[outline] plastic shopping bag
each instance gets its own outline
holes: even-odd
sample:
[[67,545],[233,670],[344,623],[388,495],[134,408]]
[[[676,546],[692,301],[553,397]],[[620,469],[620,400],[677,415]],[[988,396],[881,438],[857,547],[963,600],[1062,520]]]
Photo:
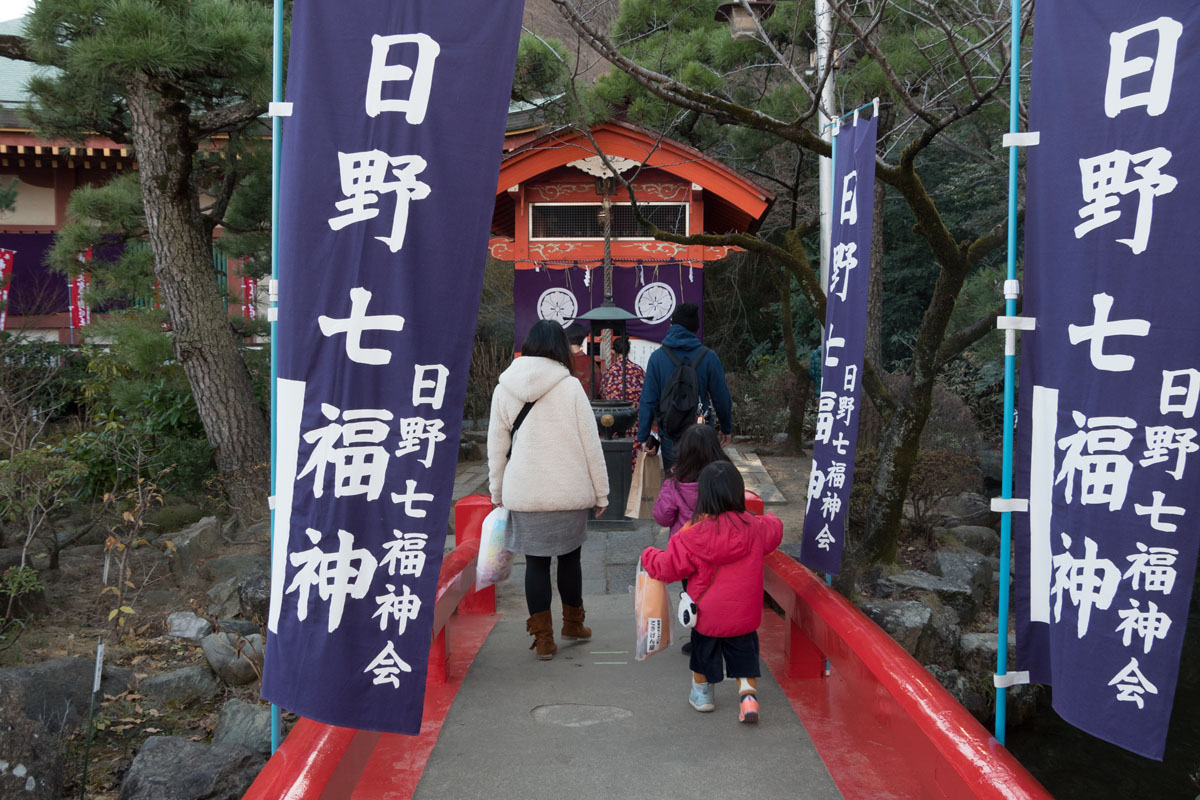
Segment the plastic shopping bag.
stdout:
[[635,659],[640,661],[653,654],[668,649],[672,642],[670,620],[673,613],[667,587],[664,583],[650,577],[639,563],[634,591],[635,605],[635,616],[637,625]]
[[476,570],[475,589],[481,589],[507,579],[511,573],[514,557],[513,552],[504,548],[505,536],[508,520],[508,511],[502,507],[496,507],[483,520]]

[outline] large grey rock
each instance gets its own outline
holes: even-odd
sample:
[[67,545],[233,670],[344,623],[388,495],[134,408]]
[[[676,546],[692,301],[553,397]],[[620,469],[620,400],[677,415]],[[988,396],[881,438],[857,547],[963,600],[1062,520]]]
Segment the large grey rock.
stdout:
[[978,719],[986,720],[992,712],[995,701],[982,691],[957,669],[947,669],[934,664],[930,664],[925,667],[936,680],[967,710]]
[[227,554],[211,558],[199,567],[199,574],[204,578],[215,583],[220,583],[233,579],[238,583],[247,576],[256,572],[270,571],[270,558],[264,555],[232,554]]
[[232,632],[244,636],[262,632],[260,626],[255,622],[247,620],[222,618],[218,620],[218,626],[220,630]]
[[270,540],[270,519],[264,519],[243,528],[236,517],[229,520],[224,527],[224,535],[230,542],[247,543],[258,543],[267,544]]
[[[964,670],[970,674],[987,675],[989,686],[991,682],[990,676],[995,675],[997,664],[997,636],[995,632],[965,633],[961,638],[961,651],[960,664]],[[1015,635],[1010,632],[1008,641],[1010,654],[1015,653]]]
[[214,732],[212,742],[214,746],[235,744],[245,746],[265,755],[270,753],[271,737],[270,706],[258,705],[233,698],[223,706],[219,714],[217,726]]
[[43,724],[27,717],[21,698],[14,693],[0,692],[0,798],[26,798],[30,800],[57,800],[61,795],[63,775],[63,756],[56,739]]
[[957,551],[941,549],[936,552],[932,568],[936,574],[942,577],[962,582],[969,586],[978,605],[984,605],[994,584],[993,577],[999,564],[998,559],[990,558],[976,551],[968,549]]
[[166,620],[168,637],[192,641],[199,641],[212,632],[212,626],[209,621],[190,612],[182,611],[169,614]]
[[882,578],[876,585],[879,592],[885,596],[890,596],[913,591],[931,592],[945,605],[955,610],[961,622],[965,624],[973,620],[978,612],[979,604],[975,598],[970,585],[964,582],[913,570]]
[[960,647],[961,631],[958,614],[951,608],[939,605],[931,610],[931,618],[915,655],[923,663],[952,667],[958,663]]
[[240,685],[254,682],[261,674],[264,655],[263,638],[259,633],[243,637],[231,632],[222,632],[209,635],[201,643],[205,656],[213,670],[224,681],[232,685]]
[[170,546],[165,545],[172,574],[180,583],[197,577],[200,563],[216,554],[222,542],[222,528],[217,518],[213,516],[204,518],[179,533],[163,538],[162,542],[171,542]]
[[209,603],[207,613],[216,618],[232,616],[240,612],[240,603],[239,594],[240,578],[234,577],[213,586],[205,593]]
[[[63,658],[23,667],[0,669],[0,696],[6,704],[19,703],[25,716],[46,726],[51,734],[56,734],[74,727],[86,716],[94,678],[94,660],[82,658]],[[101,693],[115,695],[125,690],[134,677],[131,670],[106,665],[102,674]]]
[[270,599],[270,579],[269,572],[257,572],[246,577],[239,586],[238,593],[240,612],[243,617],[265,623],[268,618]]
[[990,499],[980,494],[970,492],[944,498],[937,503],[930,520],[951,526],[964,525],[994,526],[999,523],[1000,515],[990,509]]
[[178,737],[150,737],[141,747],[122,783],[118,800],[240,800],[265,762],[263,757],[249,748],[239,745],[207,746]]
[[939,533],[961,542],[965,547],[989,556],[998,556],[1000,549],[1000,536],[996,531],[989,527],[973,525],[961,525],[952,527],[940,529]]
[[915,655],[932,617],[932,611],[920,602],[903,600],[901,601],[879,601],[864,603],[860,608],[864,614],[886,632],[909,653]]
[[219,683],[209,668],[205,666],[192,666],[148,678],[140,683],[140,693],[165,703],[174,703],[180,705],[186,705],[213,696],[219,689]]
[[981,448],[978,452],[978,463],[985,491],[995,491],[998,496],[1003,480],[1003,451],[997,448]]

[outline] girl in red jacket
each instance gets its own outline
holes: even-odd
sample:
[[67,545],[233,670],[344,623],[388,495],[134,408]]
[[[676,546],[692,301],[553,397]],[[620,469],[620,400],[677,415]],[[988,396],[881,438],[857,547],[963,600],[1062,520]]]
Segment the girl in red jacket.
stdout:
[[667,583],[688,578],[688,591],[698,607],[697,622],[691,633],[692,690],[688,701],[696,711],[714,711],[714,684],[723,680],[723,670],[739,684],[739,722],[758,722],[756,680],[760,674],[757,629],[761,620],[765,557],[782,542],[782,522],[773,515],[754,516],[745,511],[744,483],[736,467],[728,461],[717,461],[704,468],[699,477],[696,511],[693,523],[670,538],[666,551],[651,547],[642,552],[641,561],[649,576]]

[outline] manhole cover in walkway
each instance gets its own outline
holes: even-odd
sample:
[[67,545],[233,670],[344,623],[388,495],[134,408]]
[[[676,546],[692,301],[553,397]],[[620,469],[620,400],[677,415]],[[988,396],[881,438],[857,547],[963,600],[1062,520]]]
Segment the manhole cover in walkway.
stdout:
[[539,723],[577,728],[612,722],[631,717],[634,713],[627,709],[615,706],[572,704],[555,704],[535,707],[531,712],[534,721]]

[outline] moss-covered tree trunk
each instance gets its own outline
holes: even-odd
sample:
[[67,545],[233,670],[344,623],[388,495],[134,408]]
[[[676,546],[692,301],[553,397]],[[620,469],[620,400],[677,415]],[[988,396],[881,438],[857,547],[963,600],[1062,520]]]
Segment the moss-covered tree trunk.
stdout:
[[127,98],[131,119],[131,134],[137,157],[148,232],[155,258],[155,272],[172,329],[175,353],[187,376],[230,503],[243,521],[265,517],[269,477],[269,432],[227,315],[213,267],[212,229],[195,202],[198,194],[191,184],[194,146],[188,127],[190,113],[181,98],[164,96],[143,79],[129,87]]

